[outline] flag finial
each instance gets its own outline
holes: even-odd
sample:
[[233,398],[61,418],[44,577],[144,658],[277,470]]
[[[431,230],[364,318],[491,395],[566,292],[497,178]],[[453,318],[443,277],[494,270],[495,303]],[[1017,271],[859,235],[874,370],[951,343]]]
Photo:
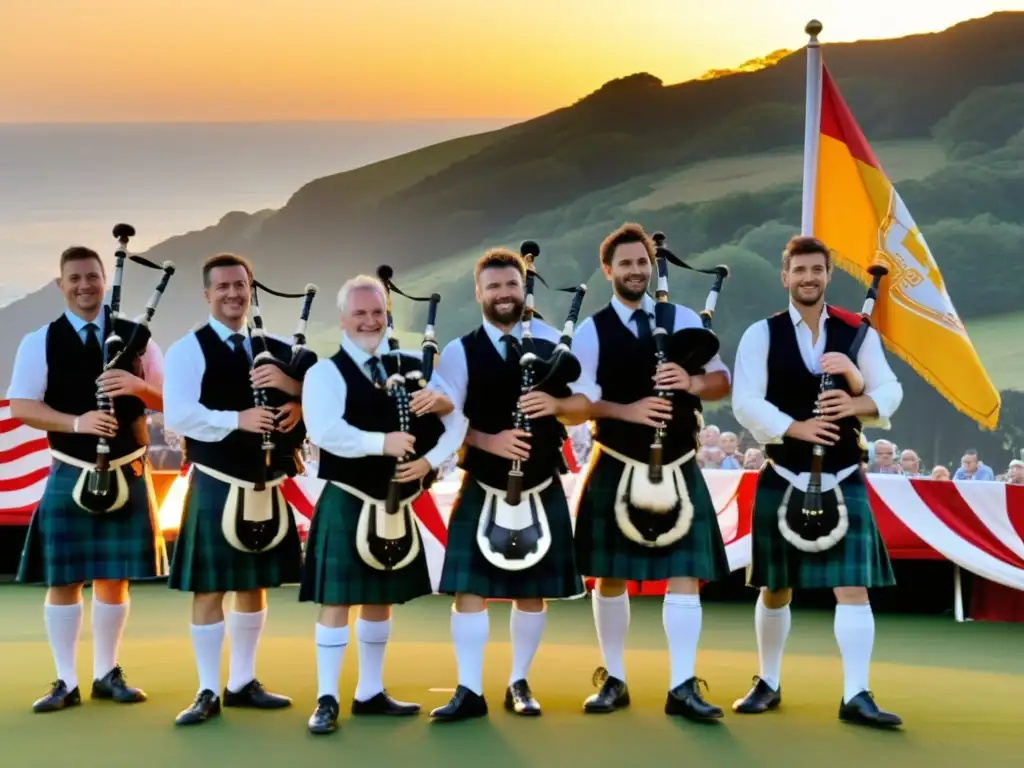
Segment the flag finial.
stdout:
[[807,23],[805,27],[805,33],[809,35],[812,38],[816,39],[823,29],[822,23],[815,19],[813,19]]

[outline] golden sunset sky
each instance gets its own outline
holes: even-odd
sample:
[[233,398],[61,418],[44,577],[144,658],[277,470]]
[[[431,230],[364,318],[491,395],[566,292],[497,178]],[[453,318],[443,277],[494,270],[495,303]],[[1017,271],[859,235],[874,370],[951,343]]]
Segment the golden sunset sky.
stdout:
[[645,70],[670,83],[694,78],[711,68],[728,68],[780,48],[798,49],[807,41],[802,28],[811,17],[824,22],[824,43],[939,31],[962,20],[1002,10],[1024,10],[1024,2],[887,0],[413,0],[0,0],[0,122],[343,120],[498,117],[523,118],[564,106],[614,78]]

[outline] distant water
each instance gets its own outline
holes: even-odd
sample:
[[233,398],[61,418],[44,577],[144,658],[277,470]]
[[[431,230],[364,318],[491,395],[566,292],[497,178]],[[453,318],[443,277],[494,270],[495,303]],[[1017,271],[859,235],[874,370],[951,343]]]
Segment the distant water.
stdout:
[[280,208],[301,185],[318,177],[347,170],[451,138],[496,129],[513,120],[382,123],[147,124],[63,125],[0,125],[0,307],[32,291],[54,277],[58,254],[70,244],[88,244],[111,262],[115,243],[110,233],[114,224],[123,221],[134,225],[138,233],[130,248],[141,251],[168,237],[213,225],[228,211]]

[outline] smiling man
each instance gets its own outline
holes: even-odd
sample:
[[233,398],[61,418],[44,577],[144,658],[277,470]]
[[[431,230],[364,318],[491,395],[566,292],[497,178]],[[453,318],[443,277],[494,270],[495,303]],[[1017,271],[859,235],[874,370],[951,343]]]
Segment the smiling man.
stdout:
[[[223,692],[223,706],[271,709],[290,706],[289,698],[267,692],[255,676],[257,645],[266,620],[266,589],[300,580],[300,543],[293,514],[279,488],[296,464],[289,442],[277,440],[267,459],[263,439],[290,432],[301,422],[301,407],[295,403],[277,413],[266,407],[253,407],[255,388],[275,389],[295,398],[301,393],[301,384],[272,363],[253,368],[252,338],[246,332],[254,273],[247,260],[234,254],[219,254],[207,260],[202,269],[204,294],[210,309],[208,322],[172,345],[167,352],[164,391],[166,428],[183,437],[185,459],[193,465],[169,580],[170,588],[193,593],[191,633],[200,686],[193,704],[177,716],[179,726],[200,723],[221,712],[220,661],[226,625],[230,643],[230,674]],[[291,345],[282,339],[266,335],[268,351],[278,359],[289,360]],[[223,599],[226,592],[235,592],[234,609],[225,621]]]
[[[161,410],[162,357],[151,339],[142,355],[105,372],[102,344],[113,327],[127,341],[133,324],[113,317],[103,301],[107,286],[103,264],[95,251],[76,245],[61,254],[58,284],[68,309],[56,320],[25,336],[18,350],[8,394],[13,417],[37,429],[44,430],[53,459],[44,494],[33,515],[21,559],[18,581],[47,584],[44,620],[58,677],[49,694],[34,703],[35,712],[51,712],[81,703],[75,660],[82,619],[82,583],[93,582],[92,627],[94,651],[92,697],[125,703],[145,701],[143,691],[128,687],[116,657],[129,610],[128,581],[153,578],[166,573],[166,556],[150,488],[145,409]],[[83,474],[95,467],[98,437],[106,438],[110,444],[109,465],[127,492],[107,512],[95,513],[82,505]],[[97,386],[114,400],[114,415],[97,409]]]

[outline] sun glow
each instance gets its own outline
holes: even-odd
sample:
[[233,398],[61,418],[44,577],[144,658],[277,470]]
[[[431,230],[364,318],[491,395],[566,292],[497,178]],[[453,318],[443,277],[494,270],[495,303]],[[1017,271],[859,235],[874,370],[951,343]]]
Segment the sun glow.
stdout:
[[188,485],[188,477],[179,475],[171,484],[159,507],[158,516],[158,522],[163,533],[177,531],[180,527]]

